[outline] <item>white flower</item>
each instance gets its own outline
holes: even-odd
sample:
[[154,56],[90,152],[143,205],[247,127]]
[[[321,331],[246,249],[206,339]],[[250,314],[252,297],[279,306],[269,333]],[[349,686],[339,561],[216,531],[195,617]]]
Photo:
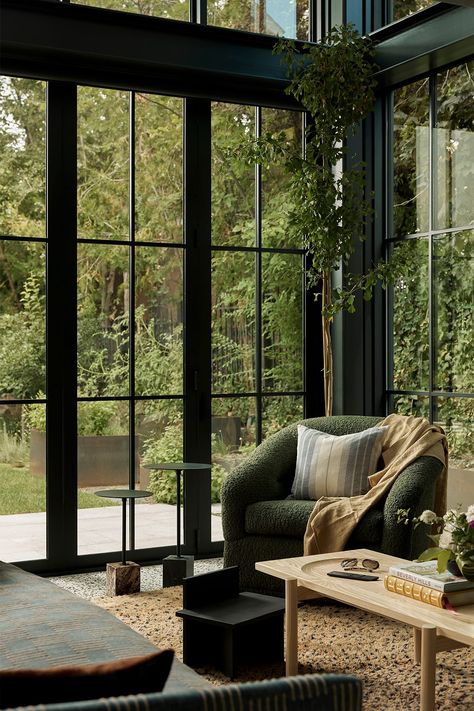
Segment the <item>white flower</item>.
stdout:
[[455,545],[452,540],[452,535],[451,531],[445,528],[440,536],[439,541],[439,547],[445,549],[449,549],[454,551]]
[[419,520],[423,523],[427,524],[431,524],[435,521],[437,517],[435,513],[430,510],[426,510],[422,512],[423,513],[419,516]]
[[473,504],[469,506],[466,513],[467,522],[469,523],[474,520],[474,504]]

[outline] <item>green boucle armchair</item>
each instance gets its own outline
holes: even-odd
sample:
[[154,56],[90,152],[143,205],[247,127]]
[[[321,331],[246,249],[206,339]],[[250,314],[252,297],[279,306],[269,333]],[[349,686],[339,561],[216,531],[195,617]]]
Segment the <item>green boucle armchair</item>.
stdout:
[[[240,569],[240,585],[243,590],[276,594],[283,594],[283,582],[256,571],[255,562],[303,555],[303,539],[308,519],[314,505],[313,501],[289,499],[296,463],[297,437],[297,422],[271,436],[256,448],[254,452],[228,475],[222,488],[222,518],[224,538],[224,566],[238,565]],[[346,549],[366,548],[413,560],[427,545],[426,531],[397,523],[397,509],[410,507],[413,517],[428,508],[433,508],[436,481],[442,470],[441,461],[424,455],[407,467],[397,478],[387,496],[381,500],[365,515],[349,538]],[[334,416],[303,420],[300,424],[335,435],[349,434],[367,429],[381,421],[382,417],[352,416]]]

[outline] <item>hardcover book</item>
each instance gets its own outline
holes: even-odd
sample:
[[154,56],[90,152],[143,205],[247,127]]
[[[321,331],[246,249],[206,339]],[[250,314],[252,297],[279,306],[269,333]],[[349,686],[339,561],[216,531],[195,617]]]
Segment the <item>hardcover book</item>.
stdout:
[[440,608],[446,608],[457,607],[465,605],[474,605],[474,589],[470,589],[457,591],[452,591],[448,593],[438,590],[391,575],[384,576],[384,585],[387,590]]
[[448,570],[440,574],[437,570],[437,560],[423,562],[413,562],[391,566],[388,571],[389,574],[443,592],[468,589],[474,589],[474,581],[470,581],[462,577],[454,576]]

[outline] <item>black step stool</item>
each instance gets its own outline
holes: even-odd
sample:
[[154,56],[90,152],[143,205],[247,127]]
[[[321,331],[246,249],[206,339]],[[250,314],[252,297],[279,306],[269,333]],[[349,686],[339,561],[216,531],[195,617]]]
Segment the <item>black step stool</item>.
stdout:
[[261,594],[246,592],[239,593],[239,574],[238,565],[228,568],[183,579],[183,609],[176,612],[176,616],[183,617],[183,662],[193,668],[210,664],[224,672],[227,677],[234,678],[237,666],[244,662],[267,662],[284,661],[284,617],[285,603],[284,599]]

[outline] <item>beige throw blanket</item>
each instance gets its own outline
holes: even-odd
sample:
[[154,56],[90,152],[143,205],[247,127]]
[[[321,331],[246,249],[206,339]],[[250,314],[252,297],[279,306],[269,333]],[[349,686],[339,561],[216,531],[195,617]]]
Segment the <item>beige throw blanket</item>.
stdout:
[[353,530],[365,514],[391,487],[395,479],[408,465],[421,456],[426,455],[436,457],[443,463],[444,469],[436,483],[435,511],[439,516],[446,512],[446,495],[448,454],[446,437],[442,429],[421,418],[391,414],[376,426],[388,426],[382,446],[383,469],[369,477],[370,489],[366,494],[352,497],[322,497],[316,502],[307,525],[304,540],[304,555],[342,551]]

